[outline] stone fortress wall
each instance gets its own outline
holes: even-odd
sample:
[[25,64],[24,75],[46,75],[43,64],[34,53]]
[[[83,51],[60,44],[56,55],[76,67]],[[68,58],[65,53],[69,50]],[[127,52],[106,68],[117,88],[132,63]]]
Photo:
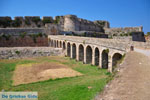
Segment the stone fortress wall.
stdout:
[[54,32],[55,31],[70,31],[74,32],[79,31],[87,31],[98,32],[102,32],[108,34],[118,34],[132,32],[143,32],[143,28],[142,26],[138,27],[134,27],[116,28],[110,28],[110,23],[107,21],[102,20],[90,21],[85,19],[79,18],[75,15],[67,15],[63,16],[55,16],[54,19],[50,16],[44,16],[41,20],[40,16],[32,16],[18,17],[14,17],[14,20],[12,20],[12,18],[7,16],[1,17],[0,18],[0,28],[45,28],[49,29]]
[[[79,18],[77,16],[73,15],[66,15],[64,19],[64,31],[93,31],[100,32],[104,32],[103,29],[104,28],[102,27],[107,27],[108,29],[109,25],[108,26],[105,24],[110,24],[106,21],[96,21],[94,22]],[[103,26],[101,24],[98,23],[103,23]]]
[[45,32],[45,29],[43,28],[0,28],[0,47],[17,47],[32,46],[32,47],[39,46],[48,46],[48,41],[47,36]]
[[[66,15],[64,16],[56,16],[54,19],[50,16],[44,16],[42,19],[38,16],[31,16],[19,17],[15,17],[12,21],[11,17],[5,16],[7,17],[0,17],[0,46],[43,46],[41,45],[46,46],[48,45],[47,41],[48,41],[46,38],[42,37],[38,37],[38,38],[35,44],[35,38],[37,34],[42,33],[42,34],[53,35],[57,35],[63,32],[65,35],[65,32],[69,32],[82,33],[89,32],[93,34],[103,34],[113,36],[113,35],[118,36],[112,39],[126,39],[130,41],[136,40],[137,41],[144,41],[143,37],[143,28],[141,27],[135,27],[115,28],[110,28],[110,25],[108,21],[99,20],[93,21],[89,21],[78,17],[74,15]],[[20,38],[18,37],[24,33],[27,33],[28,36],[26,36],[24,38]],[[130,34],[130,32],[139,32],[138,34],[136,33],[132,35],[134,35],[134,39]],[[10,36],[8,35],[17,36],[12,38],[10,38]],[[36,35],[31,36],[28,35],[34,34]],[[127,37],[122,37],[122,35],[125,36],[127,35]]]
[[0,28],[8,28],[12,27],[21,28],[30,28],[28,27],[33,28],[45,27],[45,24],[48,23],[53,23],[54,21],[52,17],[48,16],[46,17],[45,15],[41,20],[40,16],[32,16],[18,17],[14,17],[14,21],[11,17],[7,16],[3,16],[5,17],[0,17]]
[[106,34],[115,35],[113,36],[117,35],[115,36],[120,35],[122,34],[122,35],[127,33],[134,32],[143,32],[143,27],[141,26],[137,27],[131,27],[117,28],[106,28],[104,29]]

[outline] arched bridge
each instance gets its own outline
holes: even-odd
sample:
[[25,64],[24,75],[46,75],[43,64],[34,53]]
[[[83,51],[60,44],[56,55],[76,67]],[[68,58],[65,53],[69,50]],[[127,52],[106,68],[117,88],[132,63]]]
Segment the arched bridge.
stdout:
[[114,68],[112,68],[116,65],[117,61],[121,59],[121,58],[129,49],[127,44],[123,42],[115,40],[109,39],[102,39],[98,38],[84,37],[70,36],[54,35],[50,35],[48,36],[49,40],[49,46],[57,48],[62,48],[64,51],[66,56],[70,57],[77,60],[78,61],[83,61],[83,63],[88,64],[96,65],[100,67],[100,68],[104,68],[108,69],[108,71],[112,72]]

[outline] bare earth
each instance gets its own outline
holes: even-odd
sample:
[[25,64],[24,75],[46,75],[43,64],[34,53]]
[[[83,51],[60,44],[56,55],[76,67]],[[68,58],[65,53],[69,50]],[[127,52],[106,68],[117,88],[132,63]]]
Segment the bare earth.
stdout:
[[30,83],[46,80],[51,79],[61,78],[68,77],[73,77],[82,75],[82,74],[70,68],[69,67],[62,64],[55,63],[45,62],[44,63],[34,64],[36,63],[32,64],[25,64],[19,65],[17,66],[15,72],[14,70],[13,81],[13,85],[25,84]]
[[100,95],[96,96],[95,100],[150,100],[150,58],[147,56],[143,54],[135,52],[130,52],[126,54],[125,61],[120,66],[121,69],[119,71],[114,80],[113,80],[105,87],[104,91]]

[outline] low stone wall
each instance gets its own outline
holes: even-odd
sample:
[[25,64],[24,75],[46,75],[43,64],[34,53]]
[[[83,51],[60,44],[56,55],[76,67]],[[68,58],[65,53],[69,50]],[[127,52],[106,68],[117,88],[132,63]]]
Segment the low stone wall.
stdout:
[[136,48],[149,49],[150,49],[150,42],[133,42],[133,41],[129,44],[131,44]]
[[32,57],[47,56],[55,56],[62,55],[62,49],[60,48],[43,47],[15,47],[11,48],[0,48],[0,59],[12,59],[23,58]]

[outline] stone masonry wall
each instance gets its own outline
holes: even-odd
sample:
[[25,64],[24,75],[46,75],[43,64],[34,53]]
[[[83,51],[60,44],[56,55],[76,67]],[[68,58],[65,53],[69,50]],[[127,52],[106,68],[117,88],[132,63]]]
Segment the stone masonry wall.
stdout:
[[[15,17],[14,20],[10,19],[12,18],[8,16],[0,17],[0,28],[13,28],[11,27],[20,28],[45,28],[49,29],[53,31],[57,30],[58,31],[73,31],[71,32],[78,31],[86,31],[101,32],[112,35],[115,34],[119,34],[119,35],[123,33],[134,32],[142,32],[142,27],[134,27],[116,28],[110,28],[109,22],[107,21],[102,20],[90,21],[85,19],[79,18],[75,15],[66,15],[64,16],[56,16],[54,19],[50,16],[44,16],[41,20],[40,16],[31,16],[19,17]],[[51,24],[49,25],[45,26],[47,25],[45,24]],[[50,26],[50,28],[46,27],[49,26]],[[49,31],[50,30],[46,31],[49,32]],[[51,33],[54,34],[54,32]],[[56,31],[55,33],[57,33]]]
[[35,37],[27,36],[23,37],[17,36],[12,36],[8,37],[0,37],[0,47],[24,47],[29,46],[33,47],[42,46],[48,46],[48,38],[46,37]]
[[15,17],[13,21],[11,18],[12,17],[7,16],[4,16],[0,17],[0,28],[16,27],[23,28],[25,27],[28,28],[26,27],[30,28],[28,27],[33,28],[45,27],[45,24],[48,23],[53,23],[54,21],[52,17],[50,16],[43,16],[42,20],[40,17],[41,16],[28,16],[22,17],[18,16],[20,17]]
[[42,33],[46,33],[46,32],[45,28],[0,28],[0,34],[7,34],[14,35],[18,35],[25,32],[28,34],[32,34],[35,33],[33,34]]
[[28,46],[48,46],[48,40],[46,32],[44,28],[0,28],[0,47],[17,47],[21,46],[19,47]]
[[103,32],[103,27],[99,25],[97,24],[99,23],[94,22],[79,18],[77,16],[73,15],[67,15],[65,16],[64,17],[64,31],[90,31]]
[[58,56],[62,54],[62,49],[58,48],[44,47],[15,47],[11,48],[0,48],[0,59],[12,59],[23,58],[32,57],[47,56]]
[[139,27],[131,27],[117,28],[106,28],[104,29],[106,34],[108,34],[114,36],[112,35],[119,36],[127,33],[134,32],[143,32],[143,27],[141,26]]

